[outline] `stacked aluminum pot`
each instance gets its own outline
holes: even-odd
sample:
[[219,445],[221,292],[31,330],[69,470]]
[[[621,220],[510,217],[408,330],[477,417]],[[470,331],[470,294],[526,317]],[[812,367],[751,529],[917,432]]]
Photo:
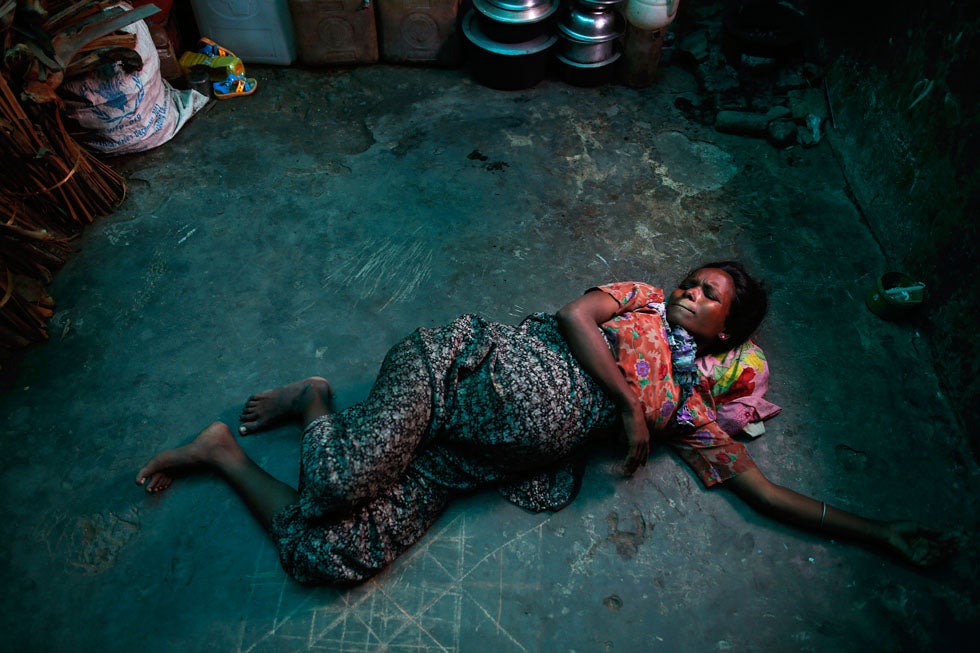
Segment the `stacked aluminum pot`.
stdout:
[[552,48],[559,39],[554,33],[554,20],[560,0],[472,0],[473,8],[464,16],[462,28],[470,47],[469,58],[474,76],[482,83],[493,88],[513,90],[534,86],[546,76],[552,55]]
[[572,0],[568,10],[559,22],[558,65],[563,78],[570,83],[588,86],[602,84],[612,79],[616,69],[616,64],[621,55],[619,41],[625,30],[625,21],[615,7],[623,0]]

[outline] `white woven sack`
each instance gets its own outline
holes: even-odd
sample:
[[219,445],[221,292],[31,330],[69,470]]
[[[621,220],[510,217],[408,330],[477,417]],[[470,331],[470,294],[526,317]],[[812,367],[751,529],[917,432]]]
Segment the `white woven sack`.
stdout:
[[159,57],[146,23],[142,19],[123,29],[136,35],[136,50],[144,62],[141,70],[128,74],[117,65],[111,75],[93,73],[86,76],[64,80],[58,91],[64,101],[64,114],[83,131],[75,137],[88,149],[110,154],[123,154],[148,150],[163,144],[171,139],[193,115],[208,102],[205,96],[193,90],[183,91],[174,89],[160,74]]

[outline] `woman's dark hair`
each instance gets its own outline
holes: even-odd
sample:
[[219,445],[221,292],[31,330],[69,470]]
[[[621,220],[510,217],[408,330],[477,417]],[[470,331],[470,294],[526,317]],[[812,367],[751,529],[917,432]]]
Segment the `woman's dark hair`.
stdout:
[[718,341],[714,349],[718,352],[728,351],[737,347],[749,339],[759,326],[766,314],[768,306],[767,290],[762,282],[752,277],[740,262],[733,261],[706,262],[690,273],[693,274],[697,269],[712,268],[722,270],[730,276],[734,283],[734,294],[725,328],[730,337],[723,341]]

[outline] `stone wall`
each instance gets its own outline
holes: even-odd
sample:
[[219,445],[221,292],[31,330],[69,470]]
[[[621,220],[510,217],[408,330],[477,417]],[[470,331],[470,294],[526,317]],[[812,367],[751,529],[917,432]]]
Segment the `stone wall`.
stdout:
[[891,267],[926,282],[929,293],[926,306],[909,320],[929,334],[939,374],[971,442],[975,457],[980,453],[980,431],[975,426],[980,420],[980,345],[977,340],[980,294],[977,220],[980,213],[980,176],[976,160],[980,145],[980,85],[976,82],[980,55],[980,5],[973,0],[954,0],[946,4],[874,0],[864,3],[824,0],[808,8],[830,62],[827,79],[835,125],[827,136],[844,170],[856,202],[881,245]]

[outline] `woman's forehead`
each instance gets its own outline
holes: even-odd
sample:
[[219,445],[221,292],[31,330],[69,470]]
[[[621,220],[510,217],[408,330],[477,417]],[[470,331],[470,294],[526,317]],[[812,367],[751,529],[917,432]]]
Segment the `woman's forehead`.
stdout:
[[705,285],[722,292],[733,292],[734,288],[734,282],[731,276],[723,270],[715,268],[700,268],[691,273],[686,280],[694,281],[701,285]]
[[688,275],[688,279],[706,282],[723,283],[725,282],[732,283],[731,276],[723,270],[716,268],[700,268],[695,270]]

